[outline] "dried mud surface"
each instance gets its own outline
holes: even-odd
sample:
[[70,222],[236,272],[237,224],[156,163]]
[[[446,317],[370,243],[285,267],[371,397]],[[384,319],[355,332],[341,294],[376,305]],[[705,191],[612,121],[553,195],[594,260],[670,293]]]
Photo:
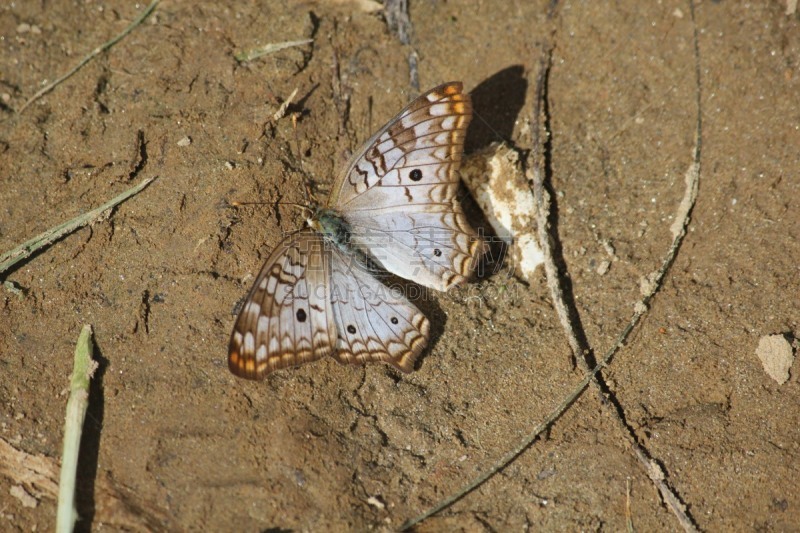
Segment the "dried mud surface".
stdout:
[[[580,380],[543,278],[524,285],[508,269],[420,304],[433,323],[435,338],[414,373],[401,376],[386,366],[346,367],[324,360],[253,383],[232,377],[224,362],[235,307],[281,234],[303,226],[302,212],[275,202],[304,202],[302,164],[322,195],[347,155],[413,97],[407,57],[417,51],[421,89],[460,79],[473,94],[476,112],[467,151],[504,138],[530,151],[534,89],[543,42],[555,46],[547,91],[555,227],[585,338],[598,356],[611,346],[639,298],[639,280],[657,268],[671,241],[670,227],[682,196],[697,122],[694,35],[698,31],[703,125],[700,192],[687,237],[649,313],[604,374],[629,431],[613,421],[610,404],[591,387],[531,448],[486,484],[422,526],[422,530],[624,530],[628,514],[637,531],[676,530],[679,526],[626,444],[628,431],[656,458],[696,524],[704,530],[791,530],[800,525],[800,387],[796,362],[788,382],[780,386],[765,374],[754,352],[762,335],[800,332],[800,210],[799,19],[781,2],[701,1],[693,23],[689,4],[681,1],[596,3],[413,1],[411,45],[402,45],[380,16],[355,1],[165,2],[144,24],[20,115],[13,111],[37,90],[125,27],[145,6],[127,2],[16,2],[0,6],[0,244],[3,251],[114,196],[148,176],[160,177],[143,192],[114,210],[109,219],[79,230],[5,274],[25,295],[3,291],[0,303],[0,436],[18,450],[58,461],[73,346],[84,322],[94,325],[100,366],[92,393],[80,472],[82,529],[297,531],[393,529],[470,481],[528,433]],[[50,529],[56,502],[45,494],[33,509],[9,493],[19,482],[6,475],[0,478],[0,530]],[[266,43],[308,38],[315,42],[239,65],[233,54]],[[106,511],[111,493],[130,511],[123,525]],[[299,95],[283,120],[270,118],[296,87]],[[266,206],[226,207],[229,200],[266,202]],[[602,276],[597,267],[609,259],[612,267]]]

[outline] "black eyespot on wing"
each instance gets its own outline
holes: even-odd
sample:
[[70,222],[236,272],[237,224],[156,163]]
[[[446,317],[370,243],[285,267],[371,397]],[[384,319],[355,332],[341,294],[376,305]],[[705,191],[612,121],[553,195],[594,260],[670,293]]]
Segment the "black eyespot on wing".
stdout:
[[305,322],[307,318],[307,314],[305,310],[303,309],[298,309],[296,312],[296,317],[299,322]]
[[417,182],[421,180],[423,176],[421,170],[419,169],[414,169],[410,172],[409,176],[411,180]]
[[398,324],[398,320],[397,317],[391,317],[390,321],[391,321],[392,324],[396,325]]
[[433,252],[436,257],[440,257],[442,255],[442,251],[439,249],[437,248],[433,250]]
[[346,329],[347,329],[348,333],[353,334],[357,333],[356,332],[356,329],[354,325],[350,324],[351,325],[348,325]]

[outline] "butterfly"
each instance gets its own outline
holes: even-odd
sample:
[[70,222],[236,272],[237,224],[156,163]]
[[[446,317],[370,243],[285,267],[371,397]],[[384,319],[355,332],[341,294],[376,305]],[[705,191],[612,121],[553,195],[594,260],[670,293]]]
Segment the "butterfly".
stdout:
[[229,368],[236,376],[259,380],[278,369],[297,366],[329,355],[341,364],[363,364],[380,360],[408,374],[428,341],[430,324],[426,316],[399,291],[390,289],[375,277],[375,266],[429,288],[445,291],[465,281],[472,273],[485,245],[468,223],[456,196],[459,185],[458,173],[466,130],[472,116],[471,100],[459,81],[442,84],[417,98],[363,144],[337,176],[325,206],[314,208],[307,228],[285,238],[270,255],[248,293],[234,326],[229,345]]

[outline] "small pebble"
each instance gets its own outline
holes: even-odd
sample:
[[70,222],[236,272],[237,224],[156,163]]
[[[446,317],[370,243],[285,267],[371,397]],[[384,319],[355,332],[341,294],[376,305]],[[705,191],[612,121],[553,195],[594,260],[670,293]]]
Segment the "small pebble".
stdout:
[[756,350],[756,354],[761,361],[764,371],[775,381],[780,385],[784,384],[790,377],[790,370],[793,364],[795,358],[791,345],[782,334],[762,336]]

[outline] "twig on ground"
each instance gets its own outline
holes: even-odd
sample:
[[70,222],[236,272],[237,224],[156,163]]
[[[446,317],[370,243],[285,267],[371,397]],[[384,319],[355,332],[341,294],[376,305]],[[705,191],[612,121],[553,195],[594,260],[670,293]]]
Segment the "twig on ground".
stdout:
[[[629,335],[649,309],[649,304],[661,286],[665,276],[672,264],[685,236],[695,202],[699,185],[702,132],[702,118],[698,34],[694,24],[694,44],[697,93],[696,97],[697,117],[694,147],[690,166],[686,173],[684,197],[678,207],[675,221],[671,227],[673,240],[663,259],[659,269],[648,277],[648,283],[643,286],[641,299],[634,307],[633,315],[612,346],[565,399],[516,446],[486,471],[460,490],[422,514],[407,521],[401,526],[401,530],[408,529],[446,508],[467,495],[509,464],[533,444],[546,429],[565,413],[625,343]],[[563,299],[558,269],[553,259],[552,244],[548,221],[550,209],[550,199],[544,187],[541,157],[529,167],[532,173],[534,194],[537,204],[537,223],[542,248],[545,253],[545,270],[554,305],[576,359],[586,364],[583,350],[572,325],[567,307]],[[660,493],[664,501],[686,531],[697,531],[697,526],[687,512],[684,504],[666,482],[663,470],[638,443],[618,415],[617,420],[622,424],[637,458]],[[534,120],[534,150],[541,150],[539,120],[545,80],[552,50],[546,50],[537,84],[537,96]],[[694,3],[689,0],[693,22],[694,18]]]
[[[551,294],[556,312],[564,330],[569,345],[575,360],[585,365],[585,350],[572,327],[565,327],[571,323],[569,311],[564,298],[561,281],[562,277],[555,262],[553,251],[554,247],[554,238],[550,230],[550,216],[551,198],[544,186],[544,155],[531,150],[528,177],[533,183],[532,189],[536,206],[537,230],[537,235],[544,257],[544,266],[547,284]],[[541,117],[544,112],[543,106],[545,95],[545,86],[549,74],[552,51],[552,47],[543,51],[543,56],[540,61],[540,73],[537,79],[536,99],[532,129],[534,151],[543,150],[544,144],[540,139],[542,128],[540,124]],[[583,370],[589,370],[587,366]]]
[[128,190],[97,208],[54,227],[27,241],[10,251],[0,255],[0,275],[19,262],[27,258],[40,249],[54,242],[65,235],[70,233],[83,226],[103,217],[112,208],[138,193],[158,177],[156,176],[145,180],[138,185]]
[[402,44],[407,45],[411,44],[412,25],[408,11],[408,0],[385,0],[383,11],[385,21],[390,32],[394,34]]
[[409,83],[411,87],[417,94],[420,90],[418,64],[419,58],[418,54],[412,44],[413,28],[408,11],[408,0],[385,0],[383,10],[384,17],[389,31],[397,37],[401,44],[412,47],[408,54],[407,59],[409,70]]
[[150,15],[160,1],[161,0],[153,0],[148,6],[125,30],[110,40],[96,48],[81,60],[78,64],[65,74],[47,85],[41,89],[25,102],[18,112],[20,114],[32,103],[45,94],[49,92],[74,74],[81,68],[96,56],[113,46],[127,35]]
[[[591,373],[593,378],[598,374],[597,370],[605,367],[623,344],[632,330],[649,308],[649,304],[659,288],[680,247],[696,196],[699,177],[699,151],[697,147],[693,153],[693,161],[686,175],[686,186],[684,198],[678,207],[675,221],[672,226],[673,241],[662,262],[661,268],[648,277],[648,283],[642,299],[635,307],[633,318],[613,346]],[[537,202],[539,234],[545,258],[545,268],[547,275],[547,282],[563,329],[576,358],[587,372],[589,368],[585,355],[591,348],[580,343],[563,297],[561,286],[561,277],[553,258],[550,233],[548,224],[549,208],[549,198],[543,184],[543,173],[537,164],[532,165],[534,194]],[[665,502],[685,530],[694,532],[697,528],[686,512],[685,506],[666,482],[664,472],[645,449],[640,445],[628,426],[616,411],[612,411],[614,417],[620,425],[636,456],[650,479],[656,486]],[[700,131],[700,123],[698,119],[695,145],[699,147]],[[538,141],[538,130],[534,135],[534,139]],[[698,118],[702,110],[698,107]],[[600,387],[602,383],[598,380],[596,384]]]

